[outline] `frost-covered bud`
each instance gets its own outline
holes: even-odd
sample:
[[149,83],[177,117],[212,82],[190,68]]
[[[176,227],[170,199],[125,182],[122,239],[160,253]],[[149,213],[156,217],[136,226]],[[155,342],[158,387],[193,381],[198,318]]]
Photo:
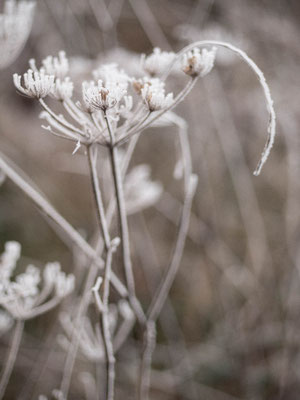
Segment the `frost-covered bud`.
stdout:
[[72,81],[71,81],[69,77],[67,77],[62,80],[59,78],[56,79],[52,90],[50,94],[55,99],[60,101],[64,101],[71,98],[73,93],[74,85]]
[[215,58],[217,49],[213,46],[212,50],[202,49],[196,48],[190,51],[183,55],[182,64],[182,70],[188,75],[192,77],[198,76],[203,77],[209,73],[212,69],[214,65]]
[[111,85],[109,89],[103,86],[103,82],[99,79],[97,86],[94,81],[88,82],[83,82],[82,87],[83,98],[86,111],[90,112],[94,112],[98,110],[105,111],[115,106],[121,99],[126,93],[126,91],[120,87],[116,85],[115,86]]
[[150,112],[156,111],[170,107],[173,101],[173,93],[165,94],[165,83],[156,78],[147,80],[134,82],[134,87],[137,92],[141,95],[143,100]]
[[60,274],[60,270],[61,268],[59,263],[57,262],[52,262],[46,264],[43,274],[44,281],[47,286],[50,287],[54,286],[56,280],[58,275]]
[[156,76],[161,74],[166,71],[166,70],[174,60],[175,58],[175,53],[171,52],[162,51],[158,48],[154,48],[153,53],[147,56],[144,53],[141,57],[141,64],[144,70],[151,76]]
[[0,264],[0,280],[2,281],[6,280],[10,278],[18,260],[20,258],[21,250],[21,246],[18,242],[14,241],[10,241],[5,243],[5,247],[4,252],[1,257]]
[[14,74],[13,77],[14,84],[19,92],[25,96],[40,99],[46,97],[50,93],[53,88],[55,79],[54,75],[47,75],[43,70],[34,72],[30,69],[23,75],[24,84],[24,88],[21,84],[21,76],[17,74]]
[[28,297],[32,297],[38,294],[39,290],[38,291],[38,286],[40,282],[40,273],[39,269],[32,265],[29,265],[24,273],[20,274],[16,277],[16,282],[13,282],[12,285],[13,290],[20,296],[25,298]]
[[44,69],[46,74],[50,75],[54,75],[56,77],[60,79],[62,79],[68,74],[69,70],[69,64],[68,60],[64,51],[60,51],[58,54],[58,57],[49,56],[45,58],[42,62],[43,68]]
[[55,287],[56,295],[59,297],[65,297],[70,294],[73,290],[75,286],[75,278],[73,274],[66,275],[64,272],[60,272],[57,276],[55,283]]

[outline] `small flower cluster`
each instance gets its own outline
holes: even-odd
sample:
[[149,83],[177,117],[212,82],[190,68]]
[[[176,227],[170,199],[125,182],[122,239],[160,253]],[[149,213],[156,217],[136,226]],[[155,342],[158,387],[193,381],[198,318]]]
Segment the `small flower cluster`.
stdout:
[[35,1],[21,1],[17,2],[14,0],[6,0],[4,4],[4,10],[3,14],[0,14],[0,51],[1,49],[0,70],[10,65],[19,55],[23,48],[31,30],[33,20],[35,5]]
[[212,50],[202,49],[196,48],[184,54],[182,62],[182,70],[188,75],[192,77],[198,76],[203,77],[209,73],[212,69],[214,65],[215,58],[217,49],[213,46]]
[[134,82],[134,87],[137,93],[141,95],[142,100],[149,110],[150,112],[157,111],[170,108],[174,100],[172,93],[165,94],[165,83],[157,78],[144,78]]
[[[60,52],[58,57],[49,56],[42,61],[41,68],[37,69],[35,60],[29,60],[30,68],[22,77],[14,73],[14,82],[17,89],[23,95],[38,99],[44,109],[40,116],[50,124],[42,127],[57,136],[73,141],[77,143],[75,150],[76,152],[82,144],[88,145],[95,142],[104,145],[114,145],[120,143],[133,134],[140,131],[150,123],[148,117],[155,112],[162,114],[170,109],[181,101],[174,98],[173,93],[166,93],[165,82],[159,78],[176,60],[176,55],[171,52],[164,52],[157,48],[148,56],[143,55],[140,61],[147,76],[138,79],[129,76],[114,63],[105,64],[93,71],[94,80],[81,82],[82,101],[72,101],[74,84],[69,76],[69,63],[64,52]],[[209,51],[196,49],[183,56],[183,71],[191,76],[203,76],[209,72],[213,65],[215,54],[215,49]],[[69,121],[63,114],[56,114],[43,100],[48,96],[60,101],[68,115]],[[114,144],[108,131],[114,131]]]
[[[45,312],[53,308],[66,296],[74,289],[75,278],[72,274],[68,275],[61,271],[60,264],[56,262],[46,264],[43,274],[43,279],[41,277],[40,270],[36,267],[32,265],[28,265],[24,273],[19,274],[13,280],[12,277],[21,254],[21,245],[17,242],[12,241],[6,243],[4,252],[1,257],[0,264],[0,305],[6,309],[14,318],[24,320],[32,318]],[[43,280],[43,286],[40,287]]]
[[154,48],[153,53],[148,56],[147,57],[144,53],[141,57],[141,63],[142,67],[145,71],[147,73],[152,77],[158,76],[163,74],[170,66],[175,59],[176,56],[174,52],[168,52],[162,51],[158,48]]

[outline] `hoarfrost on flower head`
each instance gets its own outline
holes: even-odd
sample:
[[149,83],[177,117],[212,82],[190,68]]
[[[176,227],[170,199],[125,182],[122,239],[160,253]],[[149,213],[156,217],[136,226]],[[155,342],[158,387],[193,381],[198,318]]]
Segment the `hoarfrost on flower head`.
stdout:
[[53,75],[58,78],[61,79],[65,78],[69,71],[69,64],[68,60],[64,51],[60,51],[57,57],[49,55],[42,61],[43,69],[44,69],[46,74],[51,75]]
[[173,52],[169,52],[163,51],[162,52],[160,48],[154,48],[153,53],[147,56],[143,54],[141,57],[141,63],[144,70],[151,76],[155,76],[163,74],[174,60],[175,58],[175,53]]
[[13,74],[13,80],[16,87],[19,92],[24,95],[30,97],[40,99],[45,97],[52,91],[54,84],[55,79],[54,75],[47,75],[44,70],[34,72],[31,68],[23,76],[24,83],[24,87],[22,86],[21,81],[21,76],[17,74]]
[[174,99],[172,93],[165,94],[165,83],[157,78],[150,78],[152,79],[143,78],[145,79],[134,82],[134,86],[141,95],[143,101],[148,108],[150,112],[157,111],[170,107]]
[[203,49],[196,48],[190,51],[183,55],[182,62],[182,70],[188,75],[192,77],[198,76],[203,77],[209,73],[212,69],[214,65],[215,58],[217,49],[214,46],[211,50]]

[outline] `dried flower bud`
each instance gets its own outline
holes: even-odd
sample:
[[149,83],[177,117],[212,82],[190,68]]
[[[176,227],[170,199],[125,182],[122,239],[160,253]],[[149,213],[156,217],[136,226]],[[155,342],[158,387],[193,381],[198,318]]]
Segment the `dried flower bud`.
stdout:
[[156,78],[154,78],[144,82],[140,90],[142,98],[144,102],[148,108],[150,112],[156,111],[170,107],[173,101],[173,93],[169,93],[165,96],[165,83]]
[[203,77],[209,73],[213,67],[217,49],[214,47],[210,51],[206,49],[200,50],[198,47],[192,50],[183,55],[182,66],[182,70],[188,75],[192,77],[198,76]]

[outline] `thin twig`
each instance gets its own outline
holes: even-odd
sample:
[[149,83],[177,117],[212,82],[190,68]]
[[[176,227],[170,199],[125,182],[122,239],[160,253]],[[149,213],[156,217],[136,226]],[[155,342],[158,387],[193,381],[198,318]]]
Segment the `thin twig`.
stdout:
[[102,231],[106,253],[110,247],[110,237],[106,220],[104,207],[98,179],[97,168],[96,170],[97,153],[96,155],[97,148],[92,145],[87,147],[87,153],[88,159],[91,178],[92,185],[96,208],[97,210],[97,217],[100,231]]
[[119,216],[120,230],[122,246],[122,254],[124,267],[127,286],[129,299],[136,316],[140,323],[145,323],[145,315],[136,297],[135,291],[135,287],[130,251],[130,246],[128,224],[126,212],[126,208],[123,185],[121,170],[118,157],[118,150],[115,144],[115,138],[106,113],[104,110],[104,115],[111,141],[109,151],[111,160],[112,170],[116,194],[118,212]]
[[15,363],[17,355],[20,346],[24,325],[24,321],[22,320],[17,320],[12,341],[7,360],[5,364],[4,370],[1,377],[0,386],[0,400],[3,398],[8,383]]
[[223,47],[228,49],[232,51],[240,57],[253,71],[259,80],[261,87],[262,87],[266,103],[267,110],[269,115],[269,118],[267,130],[268,136],[260,159],[254,172],[255,176],[259,175],[263,166],[265,163],[268,157],[274,142],[276,131],[276,114],[273,105],[273,100],[271,96],[270,89],[267,83],[263,73],[254,61],[242,50],[236,47],[229,43],[220,41],[210,40],[205,40],[201,41],[197,41],[185,47],[180,51],[176,55],[175,59],[166,72],[163,77],[165,79],[167,78],[172,68],[177,61],[181,58],[183,54],[195,48],[209,45]]
[[195,192],[198,180],[196,175],[191,175],[188,189],[183,206],[180,225],[177,239],[173,255],[171,262],[161,283],[157,291],[157,293],[153,298],[152,302],[147,313],[148,317],[148,320],[156,320],[162,308],[168,294],[177,272],[181,260],[186,237],[189,224],[189,220],[192,202]]
[[157,292],[154,296],[147,313],[147,320],[144,346],[139,377],[139,400],[148,400],[149,391],[151,367],[152,354],[155,347],[154,335],[155,331],[155,323],[167,298],[170,289],[172,285],[181,261],[183,251],[188,229],[191,210],[192,200],[194,196],[198,180],[196,176],[191,174],[183,206],[180,224],[177,238],[171,262],[162,280]]
[[[22,177],[15,170],[10,164],[12,163],[0,151],[0,168],[36,205],[68,235],[72,241],[74,243],[94,262],[98,265],[98,268],[103,268],[104,264],[103,261],[95,250],[83,238],[72,226],[70,223],[65,220],[40,192],[31,185]],[[127,297],[127,290],[125,287],[115,274],[112,273],[112,284],[122,297]]]

